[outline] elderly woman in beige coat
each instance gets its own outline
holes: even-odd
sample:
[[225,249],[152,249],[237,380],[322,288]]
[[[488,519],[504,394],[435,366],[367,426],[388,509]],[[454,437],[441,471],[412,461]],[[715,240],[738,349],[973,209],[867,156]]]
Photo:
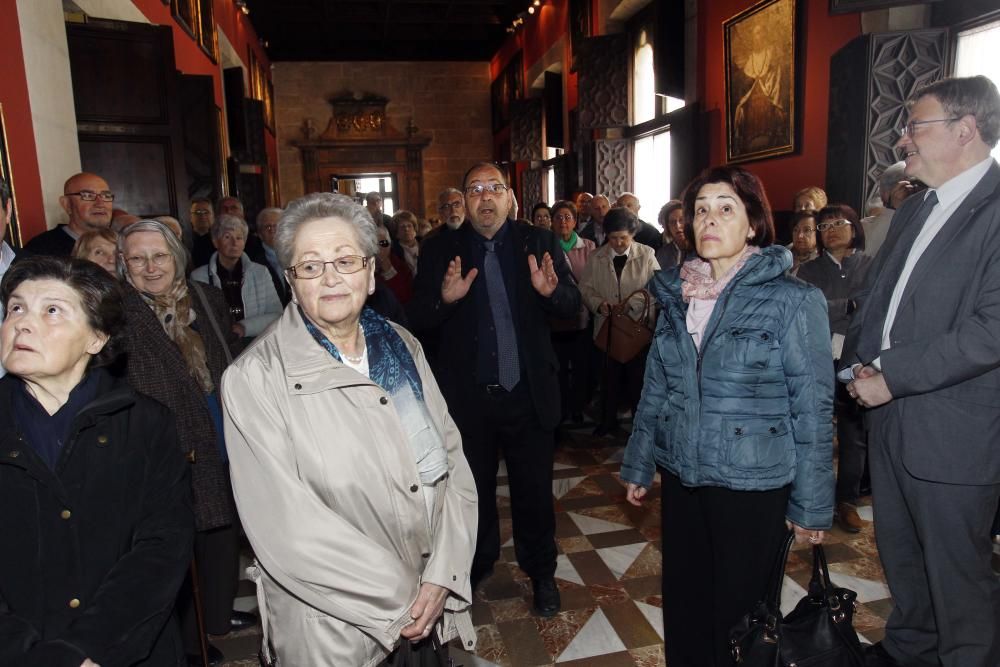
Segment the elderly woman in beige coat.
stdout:
[[[583,301],[594,315],[594,333],[596,337],[613,307],[623,303],[634,291],[644,289],[659,267],[653,248],[633,240],[642,223],[628,208],[613,208],[605,215],[604,226],[607,242],[590,256],[584,268],[579,287]],[[604,362],[602,409],[602,421],[594,431],[594,435],[621,435],[617,414],[618,408],[623,405],[634,411],[642,388],[646,354],[645,350],[624,365],[605,355]],[[642,314],[642,301],[638,295],[627,302],[628,312],[634,319]],[[655,320],[651,297],[647,323],[651,325]]]
[[461,635],[463,647],[474,648],[475,637],[468,613],[471,596],[469,571],[476,541],[477,501],[475,486],[457,432],[418,342],[406,331],[363,306],[375,283],[376,229],[365,209],[339,194],[318,193],[293,201],[282,215],[275,239],[276,251],[292,288],[293,300],[277,323],[263,333],[229,369],[222,380],[225,423],[235,498],[257,561],[253,569],[264,628],[264,652],[285,666],[336,665],[364,666],[433,664],[449,640]]

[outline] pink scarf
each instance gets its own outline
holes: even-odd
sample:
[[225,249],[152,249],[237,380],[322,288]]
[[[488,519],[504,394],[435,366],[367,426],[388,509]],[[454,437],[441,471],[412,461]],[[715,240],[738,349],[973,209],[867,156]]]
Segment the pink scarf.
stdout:
[[717,279],[713,278],[709,262],[696,257],[684,263],[679,274],[682,280],[682,298],[688,304],[692,299],[709,300],[715,300],[752,255],[761,253],[758,246],[747,245],[735,265],[730,268],[725,274]]

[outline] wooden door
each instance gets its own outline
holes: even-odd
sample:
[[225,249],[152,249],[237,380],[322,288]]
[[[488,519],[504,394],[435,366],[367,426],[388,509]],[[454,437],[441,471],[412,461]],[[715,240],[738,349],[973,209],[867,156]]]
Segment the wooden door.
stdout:
[[165,26],[113,21],[92,21],[86,24],[66,24],[82,168],[106,179],[116,195],[115,206],[144,217],[167,214],[180,218],[188,213],[187,179],[184,166],[183,133],[179,110],[171,28]]

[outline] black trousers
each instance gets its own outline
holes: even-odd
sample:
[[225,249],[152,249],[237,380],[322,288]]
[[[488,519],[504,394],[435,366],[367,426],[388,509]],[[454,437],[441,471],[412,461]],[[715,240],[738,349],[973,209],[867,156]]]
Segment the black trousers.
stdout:
[[593,383],[591,378],[592,370],[592,337],[589,327],[578,331],[553,331],[552,336],[552,343],[560,365],[559,378],[561,397],[562,414],[564,418],[582,414],[590,397],[590,389]]
[[396,650],[391,653],[378,667],[446,667],[449,663],[449,655],[448,644],[440,645],[435,638],[429,637],[425,639],[415,643],[406,640],[402,640]]
[[767,491],[735,491],[714,487],[687,488],[672,474],[662,471],[661,515],[663,560],[662,585],[666,664],[672,667],[721,667],[733,664],[728,645],[729,631],[764,595],[770,569],[787,533],[784,517],[791,487]]
[[523,380],[510,392],[498,391],[488,392],[486,387],[478,387],[481,415],[479,419],[464,419],[458,423],[463,440],[463,448],[475,480],[479,499],[478,508],[479,521],[476,550],[470,577],[475,583],[490,570],[499,558],[501,545],[496,498],[496,485],[499,452],[503,452],[508,474],[516,558],[521,569],[532,578],[551,577],[555,571],[557,550],[554,537],[555,525],[552,489],[554,444],[552,430],[540,427],[527,382]]
[[635,412],[641,393],[648,350],[648,346],[629,362],[623,364],[605,356],[604,361],[604,394],[602,398],[602,425],[609,428],[618,425],[617,411],[622,405]]
[[[238,588],[239,570],[239,530],[236,524],[227,527],[195,533],[194,554],[198,569],[200,590],[203,608],[205,629],[208,634],[222,635],[229,632],[234,600]],[[184,647],[187,654],[198,654],[200,649],[190,576],[182,588],[178,604],[180,611]]]
[[834,407],[837,421],[838,451],[838,469],[836,487],[836,501],[856,505],[860,499],[860,489],[868,454],[868,437],[861,408],[848,394],[846,384],[838,382],[836,387]]

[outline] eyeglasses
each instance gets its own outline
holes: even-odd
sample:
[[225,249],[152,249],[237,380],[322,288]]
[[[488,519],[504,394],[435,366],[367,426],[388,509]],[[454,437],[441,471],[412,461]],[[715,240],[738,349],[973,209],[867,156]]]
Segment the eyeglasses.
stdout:
[[356,273],[367,266],[370,257],[358,255],[346,255],[329,261],[309,260],[301,262],[286,269],[294,279],[316,279],[323,275],[328,264],[333,266],[336,272],[344,275]]
[[200,209],[195,209],[190,212],[194,215],[206,215],[211,213],[213,212],[209,209],[205,209],[199,208]]
[[899,129],[900,136],[912,135],[917,127],[921,125],[944,122],[953,122],[961,119],[959,117],[954,117],[950,118],[947,118],[919,121],[909,121]]
[[106,190],[101,192],[97,192],[89,190],[80,190],[82,191],[65,193],[64,196],[79,196],[81,200],[91,202],[96,200],[99,198],[105,202],[112,202],[116,198],[114,193]]
[[841,219],[832,221],[819,223],[816,227],[817,230],[821,231],[826,231],[834,228],[838,228],[847,225],[852,225],[851,221],[844,219]]
[[468,196],[480,196],[486,192],[497,195],[501,194],[508,190],[507,186],[501,183],[493,183],[489,184],[479,184],[466,187],[465,191]]
[[464,203],[460,199],[455,201],[441,204],[439,207],[439,211],[444,211],[449,209],[454,210],[458,210],[464,207]]
[[816,228],[812,227],[800,227],[794,231],[793,236],[805,236],[816,232]]
[[392,244],[391,243],[390,241],[385,239],[382,239],[378,240],[378,245],[383,248],[388,247]]
[[156,267],[162,267],[166,265],[168,261],[172,261],[172,255],[169,253],[158,253],[151,256],[138,256],[140,255],[126,257],[122,256],[130,269],[141,270],[147,267],[150,262]]
[[576,221],[573,215],[569,213],[562,213],[558,214],[551,219],[554,221],[560,222],[565,221]]

